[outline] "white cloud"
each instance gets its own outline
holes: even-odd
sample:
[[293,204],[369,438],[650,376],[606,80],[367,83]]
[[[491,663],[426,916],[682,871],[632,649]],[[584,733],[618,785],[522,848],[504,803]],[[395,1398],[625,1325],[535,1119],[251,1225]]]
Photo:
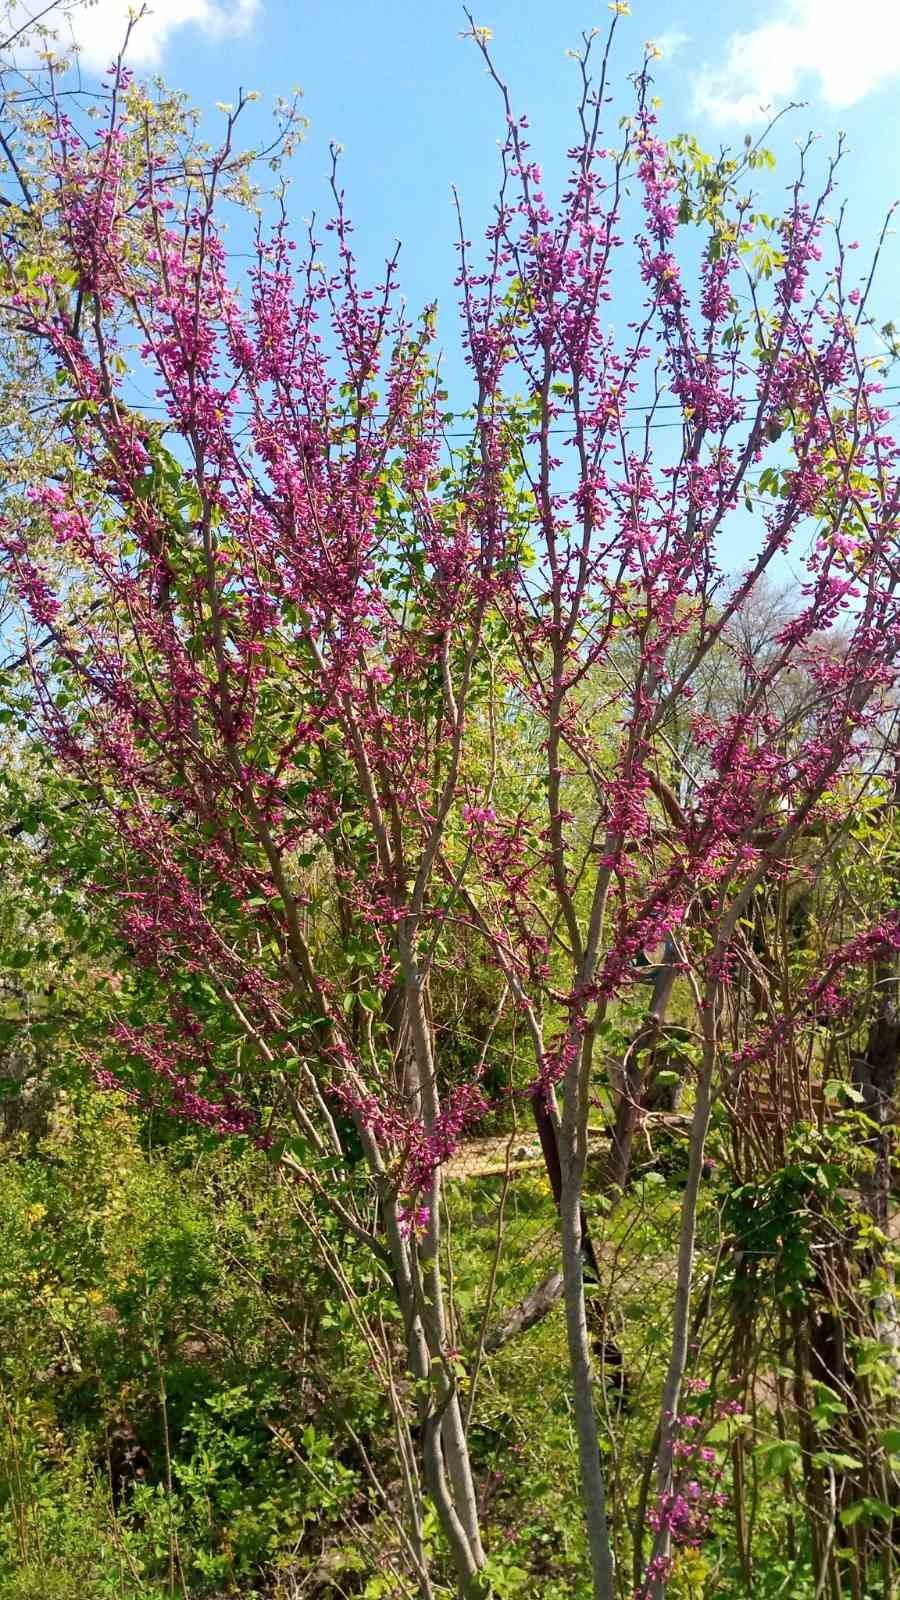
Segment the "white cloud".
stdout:
[[653,42],[661,52],[663,58],[668,59],[690,42],[688,34],[678,29],[673,28],[655,36]]
[[776,109],[790,99],[816,96],[835,109],[850,106],[900,74],[900,3],[896,0],[786,0],[777,18],[749,30],[732,34],[727,43],[724,61],[719,67],[703,67],[694,80],[694,109],[717,121],[746,123],[764,120],[765,108]]
[[[134,24],[126,57],[132,66],[140,68],[158,67],[173,34],[186,27],[199,31],[208,40],[215,41],[242,35],[250,30],[259,10],[261,0],[147,0],[146,13]],[[66,48],[74,42],[79,48],[79,60],[89,72],[103,72],[118,54],[124,40],[129,18],[140,10],[140,0],[95,0],[91,3],[69,4],[63,0],[58,12],[44,17],[44,22],[58,34],[61,48]],[[38,0],[28,0],[27,6],[19,4],[11,8],[14,26],[45,10]]]

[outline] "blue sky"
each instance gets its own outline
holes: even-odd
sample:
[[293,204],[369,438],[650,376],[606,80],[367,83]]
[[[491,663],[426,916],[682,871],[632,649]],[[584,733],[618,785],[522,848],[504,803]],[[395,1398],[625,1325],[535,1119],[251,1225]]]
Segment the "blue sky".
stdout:
[[[456,329],[454,183],[461,193],[469,237],[477,241],[497,191],[497,141],[504,125],[496,89],[487,79],[458,0],[148,0],[150,11],[135,30],[131,58],[137,71],[159,72],[216,122],[215,102],[235,100],[240,87],[261,92],[245,129],[250,140],[265,137],[267,109],[276,97],[302,87],[309,134],[291,164],[291,216],[328,215],[329,144],[342,144],[341,167],[362,275],[377,283],[385,257],[401,239],[401,282],[412,311],[437,298],[451,406],[459,410],[469,399]],[[664,52],[655,69],[663,135],[692,130],[706,148],[742,143],[746,132],[759,133],[766,120],[759,107],[807,102],[780,123],[771,142],[779,161],[764,198],[777,211],[795,171],[795,141],[813,130],[822,135],[813,164],[820,170],[840,128],[848,135],[841,189],[848,206],[847,237],[872,242],[900,188],[900,0],[745,0],[738,5],[682,0],[632,0],[632,14],[620,20],[614,58],[615,116],[629,108],[628,74],[639,66],[646,40],[655,40]],[[578,73],[566,50],[579,46],[583,30],[609,27],[606,0],[473,0],[474,20],[493,31],[492,52],[512,91],[516,109],[529,114],[533,157],[542,164],[550,195],[564,175],[566,149],[574,137]],[[102,73],[123,38],[129,0],[61,1],[70,10],[64,28],[80,42],[85,77]],[[883,319],[900,323],[900,250],[893,240],[882,270],[876,306]],[[638,281],[622,290],[621,278],[610,314],[619,329],[635,314],[644,293]],[[728,565],[741,566],[754,531],[739,512],[723,553]],[[37,9],[41,0],[13,0],[14,14]],[[663,457],[670,437],[660,432],[655,444]],[[786,566],[782,581],[799,575]]]
[[[401,280],[412,307],[438,296],[450,312],[455,224],[449,189],[459,186],[473,238],[486,219],[496,184],[496,138],[502,130],[499,104],[471,42],[460,37],[467,24],[457,0],[149,0],[150,13],[135,30],[132,57],[137,69],[157,70],[212,115],[215,101],[232,101],[239,86],[262,92],[253,133],[261,132],[265,104],[299,85],[310,122],[308,138],[293,163],[293,213],[327,210],[328,141],[343,144],[342,169],[362,264],[372,276],[398,236],[403,242]],[[620,22],[615,77],[627,97],[627,74],[639,64],[645,39],[655,39],[664,49],[656,73],[666,134],[690,127],[707,146],[741,141],[746,130],[759,128],[759,104],[806,100],[777,133],[778,187],[790,179],[793,139],[812,128],[823,135],[823,151],[842,127],[850,140],[844,178],[853,234],[869,240],[900,189],[900,0],[747,0],[736,6],[671,0],[634,0],[631,15]],[[476,0],[474,20],[493,29],[496,59],[532,126],[532,151],[552,176],[573,130],[576,67],[566,54],[587,27],[606,28],[610,16],[603,0]],[[128,0],[99,0],[70,14],[87,73],[103,69],[123,31]],[[900,284],[896,249],[881,288],[885,316],[900,315]]]

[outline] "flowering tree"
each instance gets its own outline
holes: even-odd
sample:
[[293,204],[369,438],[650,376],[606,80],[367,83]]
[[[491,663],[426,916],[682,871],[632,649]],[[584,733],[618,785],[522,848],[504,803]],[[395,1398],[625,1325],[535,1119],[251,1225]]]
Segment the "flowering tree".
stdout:
[[[442,1068],[437,968],[457,927],[476,939],[533,1045],[533,1100],[556,1153],[566,1325],[594,1593],[615,1593],[583,1285],[588,1110],[611,1056],[627,1058],[619,1106],[625,1133],[677,982],[696,1016],[689,1171],[681,1211],[670,1359],[661,1401],[654,1539],[640,1592],[663,1595],[686,1506],[677,1485],[699,1191],[712,1104],[769,1048],[779,1017],[733,1044],[723,1026],[748,910],[817,820],[849,809],[878,764],[900,638],[896,591],[897,451],[859,333],[866,297],[828,213],[836,162],[813,200],[802,167],[780,217],[765,217],[744,187],[768,159],[760,146],[713,164],[688,141],[662,142],[645,62],[619,149],[606,148],[608,41],[596,79],[585,40],[578,134],[563,199],[552,205],[480,28],[471,27],[507,116],[500,197],[484,253],[460,235],[461,327],[473,385],[470,445],[447,461],[433,313],[410,325],[398,304],[396,260],[375,289],[360,283],[337,177],[328,266],[315,234],[297,244],[283,214],[258,240],[247,284],[232,283],[224,231],[237,111],[227,113],[223,144],[176,167],[156,154],[145,96],[116,68],[103,132],[90,139],[55,101],[46,122],[40,230],[53,230],[67,274],[42,266],[28,206],[2,239],[4,313],[55,383],[68,450],[0,527],[5,570],[28,611],[34,724],[108,825],[109,855],[93,880],[155,997],[120,1020],[97,1072],[222,1135],[254,1138],[378,1265],[400,1320],[418,1427],[414,1437],[395,1389],[410,1571],[429,1594],[418,1457],[464,1594],[477,1594],[485,1561],[461,1393],[463,1372],[448,1331],[441,1253],[441,1166],[485,1110],[483,1064],[455,1083]],[[748,651],[740,622],[786,551],[806,566],[801,590],[765,653]],[[831,950],[808,1002],[839,1006],[841,968],[897,947],[890,918]],[[618,1011],[660,943],[667,941],[648,1017],[623,1040]],[[733,695],[697,705],[711,659],[730,663]],[[641,306],[621,337],[608,316],[637,277]],[[507,780],[511,729],[530,758],[517,790]],[[139,403],[149,382],[161,421]]]

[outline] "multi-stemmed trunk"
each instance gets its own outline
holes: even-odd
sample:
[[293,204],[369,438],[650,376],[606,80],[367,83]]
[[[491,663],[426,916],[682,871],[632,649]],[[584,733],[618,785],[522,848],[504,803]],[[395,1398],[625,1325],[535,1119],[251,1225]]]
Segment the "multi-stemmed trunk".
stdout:
[[591,1045],[587,1039],[567,1072],[565,1098],[559,1129],[559,1146],[561,1173],[560,1215],[565,1319],[583,1499],[590,1555],[594,1600],[613,1600],[615,1592],[614,1560],[608,1525],[605,1486],[595,1405],[595,1380],[584,1296],[582,1195],[587,1152],[587,1116]]
[[[411,1371],[424,1390],[420,1404],[423,1429],[426,1480],[453,1557],[462,1596],[477,1593],[477,1576],[485,1562],[465,1427],[456,1379],[447,1356],[447,1320],[440,1261],[441,1174],[439,1165],[432,1174],[425,1200],[428,1216],[420,1237],[404,1241],[395,1225],[392,1251],[409,1275],[403,1293]],[[435,1059],[414,935],[404,926],[399,935],[399,952],[417,1096],[426,1133],[432,1130],[440,1111]]]

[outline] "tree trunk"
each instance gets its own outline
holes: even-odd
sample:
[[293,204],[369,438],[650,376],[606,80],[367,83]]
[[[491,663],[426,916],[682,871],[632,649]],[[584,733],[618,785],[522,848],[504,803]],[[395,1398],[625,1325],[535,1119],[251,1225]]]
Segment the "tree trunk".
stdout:
[[[657,1462],[657,1491],[661,1508],[673,1489],[674,1448],[682,1384],[688,1359],[691,1318],[691,1301],[698,1202],[712,1102],[712,1082],[716,1059],[716,1029],[711,1007],[707,1007],[704,1023],[705,1049],[697,1092],[690,1143],[687,1181],[682,1203],[671,1351],[662,1397],[660,1424],[660,1443]],[[671,1548],[670,1529],[664,1517],[653,1548],[653,1561],[658,1565],[645,1590],[651,1600],[663,1600],[667,1587],[667,1569]]]
[[[561,1213],[562,1175],[556,1129],[548,1107],[548,1098],[540,1086],[530,1098],[539,1134],[547,1172],[557,1210]],[[508,1337],[533,1325],[550,1310],[556,1297],[552,1292],[554,1285],[559,1295],[564,1289],[564,1276],[553,1273],[519,1303],[503,1326],[511,1328]],[[609,1373],[621,1398],[627,1393],[627,1378],[622,1350],[606,1331],[602,1309],[597,1305],[592,1332],[592,1345],[601,1362],[603,1373]],[[579,1200],[579,1216],[583,1275],[593,1282],[600,1284],[599,1266],[582,1205]]]
[[566,1328],[571,1371],[583,1499],[590,1552],[594,1600],[615,1600],[614,1562],[607,1521],[605,1491],[594,1402],[594,1380],[585,1307],[583,1273],[582,1189],[587,1150],[587,1081],[590,1057],[587,1040],[566,1074],[566,1093],[561,1128],[560,1151],[561,1173],[560,1213]]
[[[429,1214],[427,1226],[417,1248],[413,1286],[428,1353],[428,1377],[437,1395],[437,1406],[431,1403],[426,1429],[432,1455],[429,1487],[436,1483],[441,1493],[436,1505],[442,1525],[450,1540],[463,1594],[476,1593],[473,1582],[485,1561],[469,1454],[456,1383],[446,1358],[446,1314],[440,1264],[440,1211],[441,1175],[439,1167],[434,1173],[426,1200]],[[401,924],[398,943],[412,1050],[425,1130],[432,1128],[440,1111],[435,1062],[413,932]],[[441,1475],[445,1465],[450,1481],[450,1493]]]

